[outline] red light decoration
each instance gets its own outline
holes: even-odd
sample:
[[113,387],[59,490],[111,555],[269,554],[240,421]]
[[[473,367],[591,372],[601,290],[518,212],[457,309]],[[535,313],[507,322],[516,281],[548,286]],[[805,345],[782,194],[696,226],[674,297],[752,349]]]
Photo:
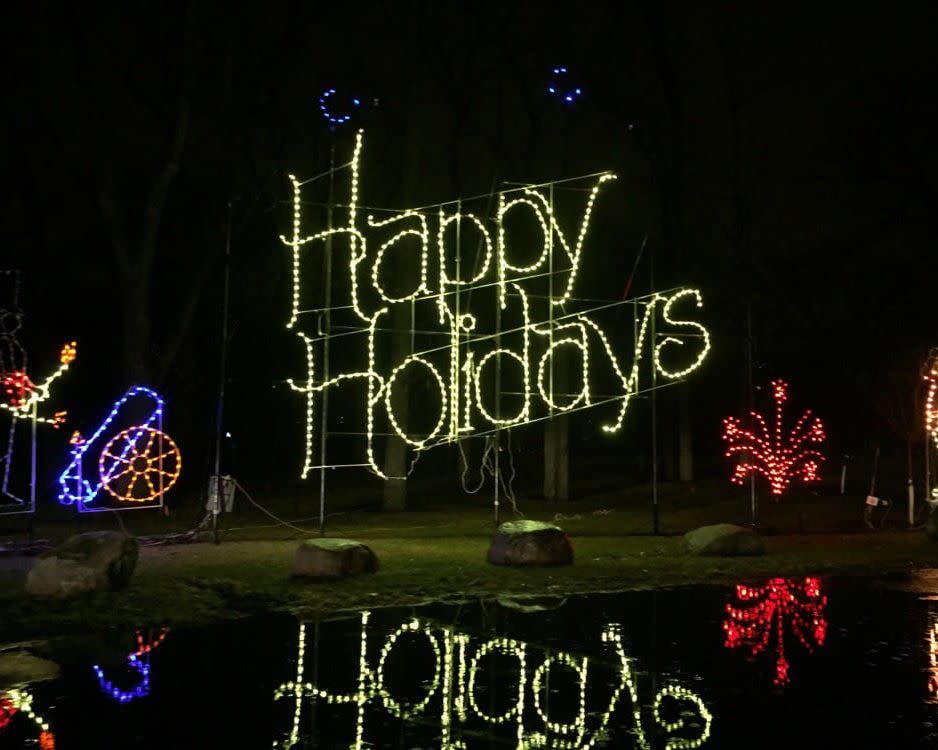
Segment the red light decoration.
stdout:
[[39,744],[40,750],[55,750],[55,735],[49,731],[44,731],[40,733],[39,740]]
[[14,408],[18,408],[23,405],[28,395],[36,388],[24,370],[9,373],[3,377],[3,386],[7,399],[8,404]]
[[741,485],[749,474],[761,474],[769,481],[773,495],[780,496],[786,491],[792,479],[800,477],[805,483],[819,481],[818,471],[826,457],[815,447],[827,439],[821,420],[807,410],[786,435],[783,426],[784,420],[783,413],[788,394],[788,384],[781,380],[774,380],[770,383],[775,404],[775,427],[771,430],[762,415],[755,412],[750,412],[756,428],[752,430],[744,428],[739,418],[727,417],[724,421],[723,439],[727,442],[726,457],[740,457],[730,481]]
[[0,696],[0,732],[2,732],[9,724],[11,720],[18,710],[11,700],[5,696]]
[[160,646],[164,642],[170,631],[169,627],[162,627],[156,637],[149,636],[147,639],[140,630],[135,630],[135,636],[137,645],[137,649],[134,653],[135,656],[140,657],[148,654]]
[[784,686],[790,681],[790,667],[785,650],[786,621],[803,647],[810,652],[823,645],[826,636],[827,622],[824,612],[828,599],[821,592],[821,579],[814,577],[807,577],[802,580],[787,578],[774,578],[760,586],[736,585],[736,598],[741,606],[726,604],[726,616],[723,623],[725,638],[724,646],[730,649],[747,648],[752,659],[775,645],[775,673],[772,680],[775,685]]
[[60,364],[65,365],[69,365],[75,360],[77,353],[77,344],[74,340],[64,345],[60,353]]

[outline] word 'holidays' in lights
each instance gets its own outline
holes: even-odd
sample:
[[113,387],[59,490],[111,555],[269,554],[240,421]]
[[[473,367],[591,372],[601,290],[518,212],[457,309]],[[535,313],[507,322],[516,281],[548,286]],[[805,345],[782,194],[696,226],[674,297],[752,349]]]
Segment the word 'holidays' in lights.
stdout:
[[[429,210],[403,210],[386,216],[361,215],[359,197],[364,136],[359,130],[350,164],[350,190],[344,224],[305,235],[302,217],[302,182],[293,176],[293,235],[280,238],[292,251],[292,304],[288,326],[305,344],[306,381],[288,381],[293,389],[305,395],[305,455],[301,475],[305,477],[313,466],[314,422],[317,394],[341,386],[361,389],[365,447],[364,466],[387,480],[375,457],[374,439],[385,419],[389,430],[419,452],[470,435],[519,426],[553,414],[598,406],[611,412],[601,429],[610,433],[620,430],[632,398],[639,392],[639,368],[645,356],[664,379],[679,380],[701,366],[710,348],[710,334],[701,323],[687,318],[704,303],[699,290],[687,288],[652,294],[636,303],[632,363],[624,364],[614,350],[613,340],[597,321],[597,307],[571,312],[580,301],[574,296],[594,207],[602,189],[616,178],[612,173],[599,174],[585,192],[578,225],[564,226],[548,191],[529,187],[498,194],[493,217],[461,212],[454,204]],[[328,375],[318,346],[328,337],[313,322],[301,329],[303,286],[321,284],[322,252],[331,237],[346,240],[333,254],[332,265],[343,274],[343,297],[332,310],[352,316],[355,330],[342,332],[342,347],[357,346],[360,368]],[[407,321],[417,305],[430,305],[427,316],[441,345],[410,352],[379,372],[377,334],[395,326],[397,306],[406,306]],[[395,409],[391,391],[403,389],[406,377],[420,374],[428,382],[436,404],[427,431],[415,435]],[[541,239],[536,258],[523,262],[517,259],[519,241],[506,226],[506,218],[517,215],[532,222]],[[555,391],[552,373],[557,354],[575,354],[582,389],[572,394]],[[416,248],[410,291],[397,289],[391,262]],[[491,386],[495,371],[509,373],[516,383],[512,413],[503,413],[500,392]],[[467,237],[479,254],[471,274],[461,262],[459,237]],[[549,276],[553,279],[548,296],[534,293],[531,282]],[[500,318],[493,331],[482,331],[483,319],[496,306]],[[482,311],[477,300],[484,291],[492,294],[493,304]],[[614,393],[602,393],[596,382],[611,382]],[[632,335],[632,325],[617,325]]]

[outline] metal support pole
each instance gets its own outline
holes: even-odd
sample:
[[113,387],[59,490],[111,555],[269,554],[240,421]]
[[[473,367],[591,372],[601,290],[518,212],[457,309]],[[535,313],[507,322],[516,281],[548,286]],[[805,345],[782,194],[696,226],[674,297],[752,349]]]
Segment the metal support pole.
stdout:
[[223,508],[223,488],[220,472],[223,435],[223,416],[226,384],[229,290],[231,238],[232,203],[229,199],[227,210],[227,216],[224,267],[224,276],[219,379],[219,391],[216,415],[216,438],[214,468],[214,473],[216,485],[216,494],[215,505],[212,509],[212,520],[213,540],[215,544],[220,544],[219,516]]
[[[497,423],[493,437],[494,443],[494,496],[493,507],[495,528],[499,526],[500,515],[499,510],[500,503],[499,499],[500,489],[499,485],[500,479],[500,431]],[[495,356],[496,364],[496,374],[495,391],[496,399],[495,408],[496,418],[500,420],[501,390],[501,354]],[[496,349],[501,349],[501,292],[496,297],[495,345]]]
[[[321,335],[323,336],[322,355],[323,360],[322,381],[327,382],[330,376],[330,345],[331,315],[332,233],[326,236],[324,259],[324,309]],[[325,495],[328,427],[328,388],[323,388],[321,392],[320,463],[319,529],[321,537],[325,535]],[[335,146],[334,134],[330,146],[329,184],[327,206],[327,229],[332,230],[334,219]]]
[[930,440],[931,436],[926,433],[925,438],[925,443],[924,447],[925,453],[924,459],[925,477],[924,492],[925,490],[925,502],[928,503],[935,501],[932,495],[931,482],[930,457],[931,451]]
[[[653,355],[651,361],[652,372],[651,411],[652,484],[653,518],[653,534],[658,535],[660,530],[659,525],[658,473],[657,428],[657,408],[656,401],[657,369]],[[652,306],[650,317],[652,352],[656,344],[656,303],[654,295],[654,281],[653,260],[654,256],[653,252],[649,255],[650,267],[650,276],[651,296],[648,304]]]
[[37,428],[38,402],[33,403],[31,418],[31,450],[30,471],[31,475],[30,480],[30,503],[32,512],[28,515],[27,526],[27,541],[32,542],[34,516],[36,511],[37,495]]
[[[751,321],[751,305],[747,303],[747,373],[748,407],[750,414],[754,411],[753,354],[752,326]],[[749,476],[751,520],[751,524],[754,530],[758,528],[758,501],[756,493],[755,478],[754,472],[750,471]]]

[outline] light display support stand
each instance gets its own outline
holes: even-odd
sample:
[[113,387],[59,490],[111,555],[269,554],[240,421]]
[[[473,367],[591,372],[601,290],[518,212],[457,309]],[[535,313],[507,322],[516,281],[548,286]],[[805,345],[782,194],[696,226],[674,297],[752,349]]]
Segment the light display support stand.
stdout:
[[[747,323],[747,363],[748,397],[749,411],[751,415],[755,408],[753,378],[753,348],[751,314],[751,303],[747,303],[746,317]],[[750,495],[751,524],[753,529],[756,530],[758,526],[758,512],[755,479],[755,473],[750,473],[749,481]]]
[[[330,375],[329,361],[330,357],[331,310],[332,267],[332,233],[326,236],[323,259],[324,291],[324,310],[322,319],[323,353],[323,382],[328,382]],[[325,513],[326,469],[328,426],[328,410],[329,390],[323,389],[321,401],[321,420],[320,465],[324,468],[320,470],[319,524],[320,536],[325,536]],[[327,228],[332,231],[334,223],[335,144],[334,128],[330,143],[330,155],[327,212]]]
[[[656,406],[657,376],[657,369],[652,361],[651,376],[652,383],[651,398],[651,442],[652,464],[652,490],[653,512],[653,535],[659,535],[658,473],[657,438],[657,410]],[[649,253],[650,275],[650,293],[654,299],[654,249]],[[650,321],[650,331],[652,347],[657,346],[657,339],[655,315],[652,315]]]
[[[223,418],[227,371],[228,310],[229,302],[229,290],[231,239],[232,204],[229,199],[227,206],[227,215],[224,266],[223,297],[219,386],[219,392],[216,416],[216,439],[214,463],[214,473],[216,484],[216,505],[212,509],[212,523],[213,543],[220,544],[219,516],[224,506],[223,482],[221,475],[221,458],[223,439]],[[160,495],[162,498],[162,471],[160,477]],[[162,415],[159,419],[160,424],[159,428],[162,433]]]
[[[493,501],[494,523],[497,530],[500,522],[500,500],[499,496],[500,470],[500,429],[497,422],[493,437],[494,443],[494,492]],[[495,407],[497,419],[501,419],[501,355],[495,357],[496,377],[495,381],[496,385],[495,390],[496,398]],[[496,310],[496,334],[495,343],[496,349],[501,349],[501,306],[496,298],[495,306]]]

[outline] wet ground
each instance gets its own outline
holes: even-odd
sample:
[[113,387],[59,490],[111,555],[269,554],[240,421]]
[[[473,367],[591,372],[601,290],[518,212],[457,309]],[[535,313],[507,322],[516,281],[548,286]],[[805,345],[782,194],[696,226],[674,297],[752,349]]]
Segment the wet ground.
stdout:
[[89,632],[87,636],[31,645],[32,651],[61,665],[60,678],[0,691],[0,748],[413,748],[721,748],[938,747],[938,602],[929,599],[930,584],[910,592],[874,579],[829,579],[794,577],[740,583],[734,587],[700,586],[561,599],[493,600],[354,612],[307,623],[285,616],[250,619],[185,632],[150,623],[136,631]]

